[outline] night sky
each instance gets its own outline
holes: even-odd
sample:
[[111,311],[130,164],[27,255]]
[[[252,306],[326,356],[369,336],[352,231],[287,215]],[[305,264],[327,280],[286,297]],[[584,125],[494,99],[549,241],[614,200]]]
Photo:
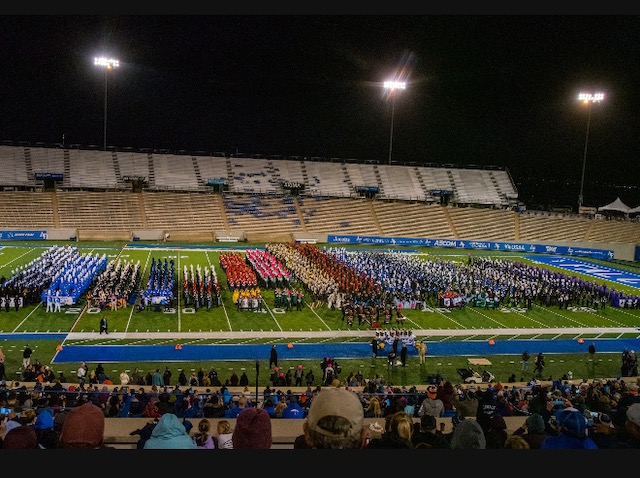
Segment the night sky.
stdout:
[[118,57],[121,66],[107,74],[107,142],[108,146],[249,154],[369,159],[388,162],[392,103],[381,84],[390,77],[406,80],[408,87],[395,95],[393,145],[393,161],[406,162],[509,167],[521,197],[530,208],[543,203],[577,206],[589,110],[576,99],[579,91],[605,92],[605,101],[591,106],[584,192],[586,206],[602,206],[619,197],[630,207],[640,206],[640,100],[640,17],[633,15],[420,15],[269,15],[265,14],[153,15],[6,15],[0,15],[0,140],[61,143],[103,146],[105,71],[93,65],[94,56]]

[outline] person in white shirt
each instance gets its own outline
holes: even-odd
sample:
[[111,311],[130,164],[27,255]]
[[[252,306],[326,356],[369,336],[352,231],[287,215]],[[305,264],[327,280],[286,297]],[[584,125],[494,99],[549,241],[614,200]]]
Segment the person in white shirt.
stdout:
[[217,422],[217,427],[218,437],[217,435],[219,449],[233,449],[233,443],[232,439],[233,433],[229,420],[221,420]]

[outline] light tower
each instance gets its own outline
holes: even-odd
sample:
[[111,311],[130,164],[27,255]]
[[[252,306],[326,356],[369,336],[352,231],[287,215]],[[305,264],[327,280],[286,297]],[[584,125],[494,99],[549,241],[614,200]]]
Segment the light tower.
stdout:
[[391,165],[392,159],[393,139],[394,123],[395,101],[396,91],[406,89],[406,82],[404,82],[393,80],[389,80],[384,82],[384,87],[387,91],[388,96],[391,98],[391,103],[392,107],[391,112],[390,138],[389,145],[389,151],[388,164]]
[[589,134],[591,113],[593,103],[599,103],[604,100],[604,93],[597,92],[592,94],[593,93],[582,93],[578,94],[578,100],[585,104],[587,107],[587,123],[584,150],[582,169],[579,198],[578,196],[578,213],[580,213],[580,209],[583,204],[583,194],[585,173],[587,154]]
[[104,138],[104,145],[103,147],[106,152],[107,144],[107,119],[108,89],[108,72],[111,70],[119,67],[119,60],[111,58],[101,57],[95,57],[94,60],[94,65],[104,68],[104,123],[103,128]]

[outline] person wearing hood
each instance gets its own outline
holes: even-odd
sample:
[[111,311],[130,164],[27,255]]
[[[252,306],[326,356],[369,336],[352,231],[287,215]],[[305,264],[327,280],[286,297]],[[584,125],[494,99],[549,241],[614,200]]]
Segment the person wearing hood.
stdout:
[[144,449],[196,449],[197,445],[193,439],[189,434],[185,426],[179,418],[174,413],[166,413],[161,416],[153,430],[150,437],[144,444]]

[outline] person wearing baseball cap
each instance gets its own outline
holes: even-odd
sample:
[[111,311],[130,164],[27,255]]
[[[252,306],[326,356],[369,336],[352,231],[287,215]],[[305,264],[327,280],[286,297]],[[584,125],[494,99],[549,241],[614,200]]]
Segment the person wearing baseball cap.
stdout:
[[312,400],[309,409],[308,415],[303,427],[305,441],[309,448],[320,449],[353,449],[364,448],[368,435],[367,429],[364,425],[364,412],[362,404],[358,396],[355,392],[341,388],[322,389]]

